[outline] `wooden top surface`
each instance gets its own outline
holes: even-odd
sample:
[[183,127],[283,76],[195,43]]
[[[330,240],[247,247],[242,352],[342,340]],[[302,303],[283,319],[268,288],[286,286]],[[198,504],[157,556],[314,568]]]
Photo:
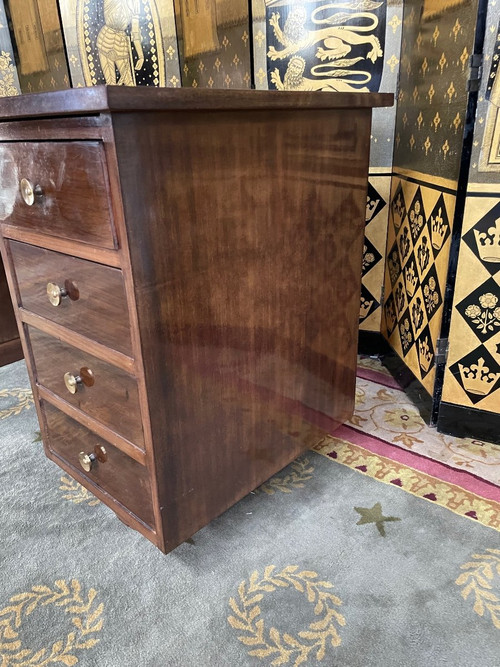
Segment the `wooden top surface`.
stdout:
[[245,110],[274,109],[336,109],[386,107],[393,105],[393,93],[300,92],[249,90],[214,90],[210,89],[137,87],[131,88],[120,86],[97,86],[44,93],[27,94],[0,99],[0,120],[41,116],[76,115],[131,111],[235,109]]

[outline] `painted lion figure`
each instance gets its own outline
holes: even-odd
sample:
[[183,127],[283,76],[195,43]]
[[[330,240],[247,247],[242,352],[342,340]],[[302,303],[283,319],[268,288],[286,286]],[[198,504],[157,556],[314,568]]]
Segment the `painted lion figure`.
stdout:
[[[312,14],[312,22],[316,24],[331,24],[326,27],[313,30],[306,29],[307,14],[304,6],[295,6],[287,17],[283,30],[280,25],[280,13],[273,13],[270,20],[276,39],[284,48],[279,50],[272,46],[268,50],[268,57],[272,60],[283,59],[321,43],[315,55],[322,60],[343,58],[350,53],[352,47],[365,44],[371,48],[365,57],[375,63],[383,54],[379,39],[375,35],[365,34],[373,31],[378,25],[378,17],[373,13],[368,12],[346,13],[339,12],[329,17],[321,19],[316,18],[318,13],[330,8],[338,8],[340,5],[328,4],[316,9]],[[358,25],[346,22],[361,19],[368,19],[369,23],[365,25]],[[369,3],[376,6],[380,3]]]

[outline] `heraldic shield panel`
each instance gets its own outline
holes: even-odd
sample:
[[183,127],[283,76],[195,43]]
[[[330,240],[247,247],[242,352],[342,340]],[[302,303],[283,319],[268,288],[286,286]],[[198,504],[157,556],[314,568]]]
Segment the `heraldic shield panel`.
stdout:
[[71,0],[61,5],[61,11],[73,86],[89,86],[101,84],[134,86],[138,85],[159,86],[175,86],[180,84],[173,3],[166,0]]
[[292,3],[288,0],[266,0],[267,71],[270,88],[285,90],[378,91],[382,77],[385,31],[386,9],[384,1],[368,0],[356,0],[337,3],[322,1]]

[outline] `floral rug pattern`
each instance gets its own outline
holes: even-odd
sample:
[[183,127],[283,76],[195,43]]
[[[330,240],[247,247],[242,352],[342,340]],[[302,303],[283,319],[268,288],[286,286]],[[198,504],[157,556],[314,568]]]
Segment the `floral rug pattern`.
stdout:
[[[500,487],[500,446],[469,438],[458,438],[439,433],[424,422],[417,409],[403,391],[392,386],[384,386],[375,381],[376,375],[372,374],[370,378],[359,376],[363,373],[358,373],[356,389],[356,404],[354,416],[346,423],[357,430],[459,470],[464,470]],[[382,383],[388,372],[376,358],[360,358],[359,369],[367,368],[380,374]]]

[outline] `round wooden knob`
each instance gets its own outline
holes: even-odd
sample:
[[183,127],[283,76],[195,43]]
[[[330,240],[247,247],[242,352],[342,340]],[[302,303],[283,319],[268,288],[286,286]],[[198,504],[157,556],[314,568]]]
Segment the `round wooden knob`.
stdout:
[[87,454],[83,451],[79,453],[79,462],[84,471],[89,472],[91,471],[93,465],[96,460],[102,463],[106,462],[108,458],[106,450],[104,446],[100,445],[95,445],[93,453]]
[[25,178],[20,180],[20,187],[21,195],[24,201],[28,206],[32,206],[34,204],[36,195],[38,197],[42,196],[42,188],[38,185],[33,185],[32,182]]
[[74,394],[78,391],[79,386],[84,385],[88,387],[93,386],[95,382],[95,378],[93,373],[91,369],[83,366],[80,370],[79,374],[75,374],[67,371],[64,375],[64,382],[67,389],[69,393]]

